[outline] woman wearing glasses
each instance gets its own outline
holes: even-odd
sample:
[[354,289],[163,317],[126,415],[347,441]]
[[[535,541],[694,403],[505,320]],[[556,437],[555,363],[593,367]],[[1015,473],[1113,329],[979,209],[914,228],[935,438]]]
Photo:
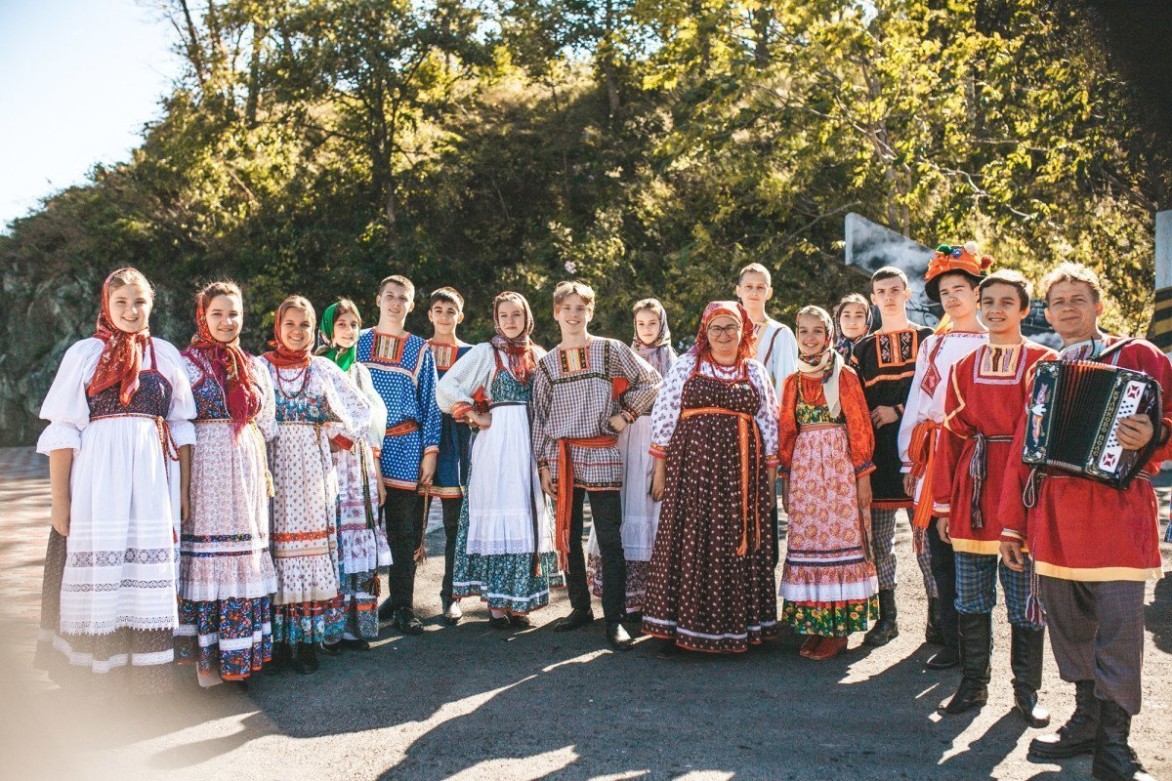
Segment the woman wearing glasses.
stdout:
[[776,396],[763,366],[753,358],[753,325],[745,309],[735,302],[717,301],[705,308],[695,346],[675,363],[666,376],[652,414],[652,454],[656,459],[652,481],[652,496],[663,501],[653,552],[642,631],[664,640],[660,655],[674,654],[678,648],[714,653],[738,653],[776,633],[776,599],[770,514],[774,501],[778,425]]

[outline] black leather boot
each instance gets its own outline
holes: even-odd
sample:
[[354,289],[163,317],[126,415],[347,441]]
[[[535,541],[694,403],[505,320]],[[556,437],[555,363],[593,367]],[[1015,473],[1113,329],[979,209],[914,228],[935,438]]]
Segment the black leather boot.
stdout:
[[573,609],[570,614],[558,622],[554,627],[554,631],[560,632],[573,630],[585,626],[594,620],[593,612],[589,609]]
[[863,644],[870,647],[882,647],[898,636],[899,632],[897,624],[897,611],[894,590],[890,589],[883,589],[878,592],[880,615],[878,622],[868,631],[863,640]]
[[1099,725],[1096,737],[1092,769],[1093,777],[1102,781],[1154,781],[1139,762],[1134,751],[1129,745],[1129,737],[1131,717],[1121,706],[1111,700],[1101,700]]
[[273,646],[272,656],[271,660],[263,665],[263,672],[270,675],[275,675],[281,673],[289,664],[292,654],[289,644],[285,642],[275,642]]
[[299,643],[296,652],[292,662],[292,666],[295,671],[301,674],[311,674],[319,669],[320,665],[316,655],[316,643]]
[[940,626],[939,619],[939,599],[932,596],[929,600],[929,605],[926,628],[925,629],[925,642],[934,645],[946,645],[945,638]]
[[1050,719],[1050,714],[1046,709],[1038,704],[1038,691],[1041,687],[1044,643],[1044,629],[1031,629],[1015,626],[1011,626],[1011,649],[1010,662],[1013,675],[1014,704],[1029,726],[1036,728],[1048,726]]
[[1094,696],[1095,685],[1093,680],[1076,681],[1076,709],[1067,723],[1056,732],[1040,736],[1031,741],[1029,748],[1029,756],[1039,759],[1062,759],[1093,752],[1098,728],[1100,711],[1099,700]]
[[992,631],[992,617],[991,613],[971,614],[962,613],[957,615],[960,640],[960,660],[962,672],[962,679],[957,691],[943,709],[945,714],[956,715],[984,705],[988,698],[988,685],[991,675]]

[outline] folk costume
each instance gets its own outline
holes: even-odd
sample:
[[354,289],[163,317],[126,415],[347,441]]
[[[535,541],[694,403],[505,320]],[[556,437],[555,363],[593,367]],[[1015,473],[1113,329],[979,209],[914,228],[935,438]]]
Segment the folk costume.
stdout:
[[[871,477],[873,499],[871,507],[871,542],[879,589],[880,618],[864,640],[866,645],[883,645],[898,634],[895,593],[896,582],[895,529],[897,512],[902,509],[911,514],[912,499],[904,492],[898,442],[900,424],[898,420],[873,429],[875,442],[873,461],[876,468]],[[894,408],[902,419],[915,372],[916,362],[922,344],[933,332],[928,327],[910,323],[908,328],[895,331],[878,331],[860,338],[854,346],[849,363],[860,379],[869,409],[885,406]],[[937,595],[928,560],[923,560],[920,567],[926,594],[930,600]]]
[[[341,640],[364,647],[360,642],[374,639],[378,633],[377,600],[380,586],[378,574],[388,570],[393,559],[380,520],[377,453],[381,448],[386,428],[386,407],[374,386],[369,370],[356,359],[356,345],[346,349],[328,347],[322,353],[323,357],[335,363],[370,407],[369,423],[349,447],[338,447],[332,454],[338,482],[337,522],[339,582],[344,624]],[[332,342],[338,303],[324,309],[319,326],[322,337],[328,345]]]
[[[419,492],[431,500],[438,499],[442,502],[442,516],[445,536],[444,575],[441,587],[441,603],[446,614],[453,600],[453,577],[460,517],[465,489],[469,476],[471,452],[471,430],[466,423],[458,421],[441,409],[441,429],[436,471],[433,484],[419,487]],[[455,363],[473,349],[472,345],[462,341],[452,344],[439,342],[434,339],[427,342],[435,362],[438,381],[442,379]]]
[[947,516],[956,569],[956,608],[958,615],[963,680],[946,710],[957,714],[986,701],[993,643],[992,611],[996,601],[996,581],[1001,578],[1011,630],[1010,662],[1016,705],[1032,726],[1045,726],[1049,716],[1037,704],[1042,675],[1044,629],[1040,615],[1031,615],[1027,608],[1032,571],[1028,563],[1024,572],[1015,572],[998,560],[1001,531],[1000,491],[1016,454],[1011,448],[1036,361],[1058,357],[1051,349],[1026,340],[1016,345],[984,344],[952,366],[946,393],[943,427],[939,433],[935,466],[933,516]]
[[70,483],[70,524],[68,537],[50,531],[43,581],[41,623],[35,663],[56,681],[150,693],[171,689],[175,630],[178,625],[176,584],[180,514],[180,475],[177,447],[193,444],[196,407],[179,352],[170,343],[151,337],[147,328],[131,334],[117,329],[109,313],[110,278],[102,287],[102,307],[94,337],[75,343],[65,354],[39,414],[49,423],[36,444],[39,454],[66,449],[74,451]]
[[[930,336],[921,345],[897,438],[902,473],[911,473],[917,477],[913,498],[914,511],[911,515],[914,543],[920,568],[934,581],[934,598],[930,602],[929,625],[926,637],[930,642],[943,643],[947,651],[948,664],[940,666],[953,666],[959,654],[955,605],[955,569],[952,548],[941,540],[934,527],[935,520],[932,514],[934,466],[938,433],[944,421],[944,406],[949,371],[956,362],[988,341],[986,331],[966,332],[950,329]],[[992,262],[988,256],[977,257],[975,245],[962,246],[941,245],[934,254],[925,277],[925,291],[932,300],[939,301],[940,276],[950,273],[964,274],[976,284],[983,278]]]
[[270,449],[270,464],[275,491],[272,522],[272,547],[277,579],[274,607],[273,638],[280,662],[297,645],[298,663],[317,666],[312,649],[318,642],[332,643],[341,639],[345,617],[339,583],[338,518],[338,478],[330,446],[348,450],[364,435],[371,418],[371,405],[334,362],[305,350],[290,349],[280,338],[280,315],[275,320],[273,350],[263,354],[274,387],[278,433]]
[[380,612],[391,611],[400,630],[416,633],[423,630],[413,613],[415,553],[422,543],[426,522],[424,497],[417,492],[422,459],[426,454],[439,452],[442,420],[435,399],[436,372],[434,358],[423,338],[407,333],[397,336],[381,333],[372,328],[362,331],[357,346],[357,359],[370,370],[373,382],[387,409],[387,424],[380,453],[380,468],[387,494],[383,509],[386,532],[393,559],[389,579],[390,595]]
[[622,515],[620,491],[623,483],[623,464],[616,433],[609,427],[608,418],[620,413],[631,423],[651,409],[661,381],[659,374],[624,343],[591,335],[586,346],[555,349],[538,360],[532,390],[532,441],[539,468],[547,468],[558,490],[555,511],[555,549],[564,561],[571,606],[580,615],[592,613],[582,545],[583,503],[588,492],[601,555],[604,589],[602,600],[605,619],[611,624],[621,621],[625,614],[626,569],[621,536]]
[[786,554],[779,592],[784,601],[782,617],[799,635],[846,639],[852,632],[865,631],[878,616],[878,585],[874,565],[869,556],[868,520],[858,504],[857,480],[873,471],[873,432],[862,386],[853,370],[843,364],[842,357],[827,344],[819,355],[799,357],[798,370],[787,379],[779,420],[779,471],[785,479],[789,520]]
[[210,332],[201,300],[196,309],[197,332],[182,357],[196,403],[195,444],[191,456],[188,518],[182,523],[180,550],[178,654],[181,662],[194,662],[200,686],[211,686],[221,682],[246,680],[272,658],[271,594],[278,589],[270,549],[270,508],[271,488],[266,445],[276,435],[275,400],[270,377],[262,361],[241,349],[238,340],[227,344],[216,340]]
[[785,379],[795,371],[798,352],[796,339],[792,329],[788,326],[767,316],[765,322],[758,326],[754,326],[755,348],[755,359],[763,365],[774,387],[775,395],[780,401]]
[[[652,412],[652,457],[666,460],[666,480],[643,611],[643,631],[690,650],[721,653],[741,653],[777,633],[773,539],[769,533],[769,511],[774,501],[767,468],[777,464],[777,409],[770,378],[763,365],[752,358],[752,323],[739,303],[721,301],[710,303],[703,314],[695,347],[677,360],[669,370]],[[708,324],[720,316],[736,318],[742,325],[738,357],[730,367],[713,361],[707,337]]]
[[489,342],[476,345],[447,372],[436,388],[440,409],[464,426],[472,410],[487,411],[493,419],[490,427],[478,431],[473,439],[471,466],[456,537],[454,571],[451,594],[455,597],[477,596],[492,610],[519,617],[548,604],[551,577],[555,577],[558,569],[553,546],[553,524],[548,502],[541,488],[531,442],[530,401],[534,370],[544,351],[529,340],[534,321],[525,302],[526,327],[520,335],[510,340],[497,324],[497,335]]
[[[1037,739],[1030,746],[1031,754],[1049,759],[1093,752],[1096,778],[1130,778],[1143,771],[1127,744],[1131,718],[1141,710],[1145,581],[1162,577],[1156,497],[1150,479],[1172,455],[1172,441],[1164,440],[1172,424],[1172,368],[1167,357],[1148,341],[1134,338],[1101,359],[1108,364],[1141,371],[1159,382],[1163,392],[1163,426],[1152,434],[1160,443],[1147,466],[1124,491],[1093,480],[1058,470],[1039,469],[1035,474],[1017,458],[1006,477],[1000,505],[1001,539],[1027,542],[1038,579],[1037,593],[1045,612],[1053,652],[1062,679],[1076,685],[1076,713],[1057,734]],[[1108,336],[1064,347],[1062,359],[1100,360],[1100,355],[1121,340]],[[1030,412],[1019,417],[1010,453],[1021,454]]]
[[[657,530],[660,505],[650,494],[653,459],[650,453],[652,441],[652,426],[650,413],[640,416],[619,434],[618,446],[623,462],[623,485],[621,490],[622,514],[622,540],[626,566],[626,609],[628,614],[641,612],[645,597],[651,557]],[[656,301],[655,312],[660,324],[659,331],[653,345],[643,344],[636,333],[631,348],[664,378],[677,357],[671,345],[671,337],[665,309]],[[604,583],[601,557],[596,533],[592,527],[587,546],[587,577],[595,596],[602,597]]]

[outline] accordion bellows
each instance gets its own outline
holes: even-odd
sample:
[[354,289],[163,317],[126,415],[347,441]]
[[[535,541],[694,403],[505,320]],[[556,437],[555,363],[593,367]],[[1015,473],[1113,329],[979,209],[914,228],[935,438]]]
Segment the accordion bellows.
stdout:
[[1022,455],[1025,464],[1055,468],[1100,481],[1121,489],[1126,488],[1151,457],[1157,443],[1157,436],[1142,451],[1122,448],[1115,435],[1121,419],[1137,413],[1150,417],[1156,432],[1160,430],[1162,404],[1160,384],[1144,373],[1093,361],[1056,361],[1038,361],[1028,409],[1027,426]]

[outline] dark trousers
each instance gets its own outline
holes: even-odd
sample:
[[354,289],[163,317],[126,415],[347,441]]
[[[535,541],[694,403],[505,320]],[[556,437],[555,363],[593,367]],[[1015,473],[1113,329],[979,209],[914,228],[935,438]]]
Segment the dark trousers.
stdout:
[[388,487],[386,500],[383,508],[386,533],[393,560],[389,575],[390,603],[393,608],[412,608],[415,574],[414,555],[422,541],[426,520],[423,516],[424,508],[424,497],[411,490],[392,488]]
[[1046,612],[1050,640],[1061,678],[1069,682],[1094,680],[1096,697],[1113,701],[1131,715],[1139,713],[1142,699],[1141,679],[1144,645],[1144,603],[1145,583],[1137,581],[1080,582],[1042,576],[1039,580],[1039,595]]
[[955,651],[959,648],[958,619],[956,608],[956,577],[955,556],[952,546],[941,539],[936,527],[937,518],[933,517],[926,531],[930,552],[932,574],[938,590],[939,616],[939,625],[947,646]]
[[460,497],[442,499],[442,517],[445,534],[444,573],[441,590],[441,597],[446,603],[452,599],[454,562],[456,550],[456,541],[461,510],[464,499]]
[[587,585],[585,561],[583,550],[583,509],[585,496],[589,494],[594,527],[602,561],[603,589],[602,601],[604,617],[608,621],[620,621],[625,617],[626,565],[621,535],[622,511],[619,490],[588,491],[582,488],[575,488],[569,536],[569,551],[566,578],[570,601],[575,610],[590,610],[591,596]]

